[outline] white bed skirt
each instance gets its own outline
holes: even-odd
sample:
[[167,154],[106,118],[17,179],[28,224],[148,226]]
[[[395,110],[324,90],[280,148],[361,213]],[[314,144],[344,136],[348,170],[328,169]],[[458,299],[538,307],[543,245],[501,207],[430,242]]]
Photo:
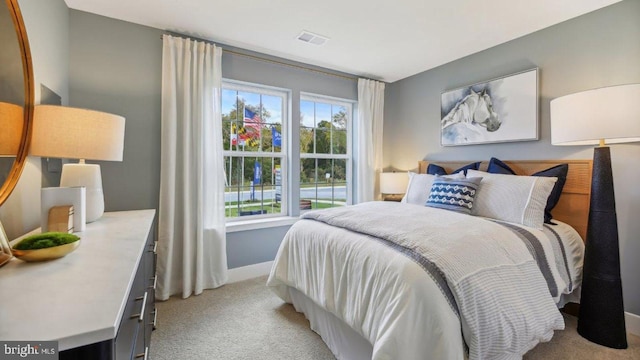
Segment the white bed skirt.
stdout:
[[311,329],[320,335],[325,343],[336,357],[339,360],[370,360],[372,357],[373,349],[372,345],[355,331],[334,315],[320,307],[302,293],[294,288],[288,287],[289,296],[296,311],[303,313],[310,323]]
[[[287,287],[288,292],[293,305],[296,311],[302,313],[309,320],[311,329],[319,335],[338,360],[370,360],[372,357],[373,348],[370,343],[337,317],[319,306],[301,292],[291,287]],[[559,308],[563,307],[566,303],[571,302],[579,303],[580,287],[570,294],[565,294],[558,305]],[[467,353],[464,359],[468,359]]]

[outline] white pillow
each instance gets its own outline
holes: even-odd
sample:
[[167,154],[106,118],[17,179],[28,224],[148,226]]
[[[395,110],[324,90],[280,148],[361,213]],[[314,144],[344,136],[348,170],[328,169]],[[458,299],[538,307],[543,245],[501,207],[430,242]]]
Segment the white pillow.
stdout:
[[[408,172],[409,180],[406,193],[401,202],[420,205],[425,205],[430,193],[433,182],[436,177],[435,175],[425,174],[419,174],[412,172]],[[443,176],[443,177],[451,179],[460,179],[465,178],[464,173],[460,172],[455,174]]]
[[475,170],[467,170],[467,177],[483,177],[472,209],[472,215],[476,215],[519,224],[539,229],[543,229],[544,217],[544,212],[548,198],[558,178],[552,177],[520,176],[488,173]]

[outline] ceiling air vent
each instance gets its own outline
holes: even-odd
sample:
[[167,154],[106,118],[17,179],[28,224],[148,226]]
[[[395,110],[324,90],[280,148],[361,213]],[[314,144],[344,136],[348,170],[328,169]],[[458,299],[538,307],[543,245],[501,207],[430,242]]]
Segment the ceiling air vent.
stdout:
[[303,31],[298,35],[297,39],[304,42],[309,43],[316,45],[322,45],[329,39],[326,37],[306,31]]

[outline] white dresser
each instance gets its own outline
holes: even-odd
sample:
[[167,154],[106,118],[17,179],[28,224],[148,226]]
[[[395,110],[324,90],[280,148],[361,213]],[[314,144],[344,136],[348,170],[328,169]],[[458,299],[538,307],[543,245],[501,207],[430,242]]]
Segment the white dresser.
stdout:
[[75,233],[81,237],[81,244],[75,251],[62,258],[46,262],[26,263],[14,258],[0,270],[0,340],[37,341],[55,340],[59,342],[60,359],[146,359],[152,330],[155,325],[155,268],[156,264],[155,245],[155,209],[104,213],[103,217],[87,226],[85,232]]

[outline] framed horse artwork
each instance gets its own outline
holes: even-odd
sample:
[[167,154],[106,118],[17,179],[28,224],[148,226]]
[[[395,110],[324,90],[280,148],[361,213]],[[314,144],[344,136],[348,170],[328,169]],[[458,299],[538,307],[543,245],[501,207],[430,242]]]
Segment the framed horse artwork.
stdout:
[[443,92],[441,96],[441,145],[450,146],[538,140],[538,68],[491,80]]

